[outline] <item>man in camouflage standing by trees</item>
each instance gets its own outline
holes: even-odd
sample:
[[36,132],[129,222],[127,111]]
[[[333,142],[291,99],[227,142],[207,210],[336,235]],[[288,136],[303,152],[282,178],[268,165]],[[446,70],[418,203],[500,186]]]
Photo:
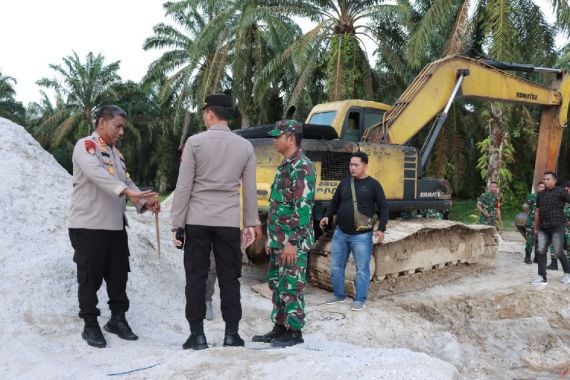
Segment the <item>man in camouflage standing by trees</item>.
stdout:
[[496,223],[497,219],[501,222],[501,215],[497,182],[492,181],[489,186],[489,190],[481,195],[478,199],[477,204],[477,208],[480,213],[479,223],[492,226],[497,226]]
[[315,169],[312,163],[301,151],[302,125],[294,120],[280,120],[269,134],[274,137],[274,146],[277,152],[283,155],[284,159],[277,170],[271,190],[267,223],[267,231],[268,241],[266,251],[269,256],[268,279],[269,286],[273,293],[272,299],[273,307],[271,317],[274,324],[273,330],[263,335],[253,336],[253,342],[271,343],[272,346],[285,347],[303,343],[301,330],[304,325],[304,291],[306,284],[306,275],[308,254],[315,241],[313,227],[312,207],[314,202],[316,179]]
[[[532,264],[531,255],[534,248],[535,250],[536,240],[534,233],[534,216],[536,207],[537,193],[544,190],[545,187],[543,182],[541,180],[537,185],[537,192],[528,195],[525,204],[527,209],[526,232],[526,236],[525,257],[524,262],[527,264]],[[534,262],[537,262],[536,251],[535,252],[535,257]]]

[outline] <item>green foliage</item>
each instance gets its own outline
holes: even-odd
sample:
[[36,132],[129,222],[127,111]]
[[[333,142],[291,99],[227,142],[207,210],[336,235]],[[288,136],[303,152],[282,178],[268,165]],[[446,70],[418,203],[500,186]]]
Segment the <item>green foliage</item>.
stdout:
[[329,50],[325,59],[327,65],[325,74],[327,78],[326,87],[330,101],[345,99],[371,99],[371,86],[367,86],[365,75],[367,67],[363,66],[363,62],[367,62],[367,58],[354,35],[346,33],[334,35],[331,40]]
[[95,55],[91,52],[87,54],[85,62],[81,61],[75,52],[70,56],[64,57],[61,65],[51,64],[50,68],[60,77],[53,79],[44,78],[37,81],[38,86],[54,90],[56,97],[56,106],[52,105],[46,94],[42,92],[43,98],[40,104],[30,106],[32,118],[29,123],[29,128],[31,132],[42,144],[46,148],[69,150],[69,145],[79,138],[92,132],[94,128],[94,114],[98,107],[109,102],[114,97],[110,86],[121,78],[118,76],[119,62],[114,62],[107,65],[102,54]]
[[[467,224],[477,224],[479,220],[479,215],[476,206],[476,199],[467,200],[455,199],[453,201],[452,208],[449,215],[449,219]],[[525,198],[519,199],[519,203],[514,205],[507,204],[503,204],[501,210],[503,222],[503,230],[508,231],[512,231],[516,230],[514,222],[515,217],[520,211],[521,205]]]
[[11,120],[22,125],[24,123],[26,111],[23,105],[14,98],[16,93],[13,84],[17,83],[15,79],[9,76],[4,75],[0,71],[0,116]]
[[[102,55],[90,53],[82,61],[75,53],[50,66],[56,78],[43,78],[37,83],[54,94],[50,99],[44,92],[41,101],[29,105],[24,115],[22,105],[14,100],[14,79],[0,74],[0,114],[21,123],[27,122],[27,130],[69,170],[73,142],[93,131],[92,116],[99,105],[110,102],[120,105],[129,113],[126,135],[120,145],[135,182],[164,191],[171,190],[176,180],[181,145],[187,136],[200,130],[203,122],[198,114],[192,113],[209,93],[224,91],[233,94],[239,112],[234,121],[244,126],[274,121],[282,116],[289,105],[297,105],[296,118],[302,120],[314,105],[332,99],[361,98],[393,103],[418,73],[421,67],[450,53],[462,53],[551,67],[559,55],[558,67],[570,69],[570,45],[554,52],[554,27],[547,24],[539,7],[531,0],[478,0],[470,5],[466,0],[399,0],[389,3],[372,0],[283,0],[178,0],[165,2],[164,11],[171,24],[159,23],[144,43],[144,49],[160,49],[162,55],[150,65],[143,84],[121,83],[118,74],[119,61],[107,64]],[[514,106],[504,107],[498,128],[502,139],[490,137],[489,122],[493,116],[488,102],[461,99],[455,103],[433,151],[427,174],[449,179],[455,194],[474,199],[483,189],[489,166],[489,159],[500,155],[501,163],[498,169],[505,207],[517,207],[529,188],[534,166],[538,113],[536,109]],[[570,30],[570,9],[565,1],[551,0],[560,30]],[[559,168],[562,178],[567,178],[570,162],[570,134],[566,130],[561,149]],[[362,43],[363,35],[375,41],[375,66],[371,67]],[[315,26],[303,35],[293,16],[313,20]],[[543,74],[516,74],[549,85],[551,78]],[[420,133],[411,144],[420,147],[426,133]],[[464,213],[467,220],[474,214],[473,209]],[[471,174],[479,170],[484,178]]]

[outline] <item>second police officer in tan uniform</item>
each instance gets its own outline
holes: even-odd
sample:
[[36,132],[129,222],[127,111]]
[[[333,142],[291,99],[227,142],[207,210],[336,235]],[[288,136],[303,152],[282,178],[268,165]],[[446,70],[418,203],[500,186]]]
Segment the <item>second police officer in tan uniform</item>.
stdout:
[[126,229],[127,221],[124,212],[126,208],[126,197],[132,201],[140,213],[149,209],[155,212],[160,212],[160,205],[156,198],[156,193],[149,191],[140,191],[131,179],[127,171],[124,158],[115,145],[123,135],[127,116],[124,110],[116,106],[103,106],[99,111],[96,118],[96,131],[91,135],[81,139],[76,143],[73,153],[73,188],[69,232],[71,243],[75,251],[73,259],[77,266],[78,294],[80,312],[79,317],[84,319],[85,325],[82,335],[89,345],[101,348],[107,346],[97,320],[99,314],[97,293],[104,279],[107,287],[108,301],[112,316],[104,327],[106,331],[113,333],[126,340],[134,340],[138,338],[132,331],[125,318],[125,313],[129,307],[129,300],[126,293],[126,287],[129,269],[129,251]]

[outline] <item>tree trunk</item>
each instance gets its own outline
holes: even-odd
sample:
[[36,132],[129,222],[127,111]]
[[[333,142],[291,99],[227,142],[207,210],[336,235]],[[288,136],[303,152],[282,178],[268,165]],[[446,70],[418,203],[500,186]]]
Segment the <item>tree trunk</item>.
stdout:
[[504,132],[503,128],[504,120],[504,105],[492,101],[491,106],[491,110],[490,135],[492,138],[489,148],[488,174],[487,183],[488,186],[492,182],[499,182],[500,170],[504,165],[502,154],[502,150],[504,142]]
[[183,150],[184,146],[187,136],[191,117],[191,113],[186,110],[184,119],[183,123],[183,127],[179,145],[178,147],[178,151],[179,151]]
[[251,126],[251,122],[249,116],[246,109],[241,114],[241,128],[248,128]]

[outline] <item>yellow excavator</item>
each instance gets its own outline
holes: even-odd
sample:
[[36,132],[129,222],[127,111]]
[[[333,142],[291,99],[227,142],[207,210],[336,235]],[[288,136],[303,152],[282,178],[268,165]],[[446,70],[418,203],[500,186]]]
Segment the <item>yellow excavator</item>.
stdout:
[[[351,153],[361,150],[369,155],[368,174],[379,180],[385,191],[392,216],[407,210],[435,209],[445,213],[451,206],[451,188],[446,180],[423,177],[424,169],[453,102],[458,97],[463,97],[541,107],[542,111],[533,183],[541,179],[544,172],[556,168],[563,130],[566,124],[570,95],[570,82],[568,74],[561,70],[455,56],[449,56],[426,66],[414,80],[393,106],[382,103],[359,100],[348,100],[321,104],[314,107],[304,125],[303,151],[313,162],[317,171],[317,188],[314,212],[315,222],[323,215],[340,180],[349,175],[348,166]],[[374,247],[373,280],[397,277],[463,263],[492,265],[498,252],[498,236],[493,226],[467,225],[446,220],[417,219],[404,221],[391,220],[388,225],[384,243]],[[236,131],[253,143],[257,159],[257,188],[261,223],[265,223],[270,187],[281,158],[273,149],[272,140],[266,136],[272,124]],[[330,237],[324,234],[310,254],[309,273],[311,280],[319,286],[330,288]],[[552,85],[547,87],[508,73],[505,71],[544,72],[554,74]],[[432,121],[432,126],[420,151],[409,145],[410,140]],[[260,237],[248,252],[251,257],[263,251],[266,237]],[[353,289],[350,272],[354,272],[354,266],[349,262],[346,278],[349,292]]]

